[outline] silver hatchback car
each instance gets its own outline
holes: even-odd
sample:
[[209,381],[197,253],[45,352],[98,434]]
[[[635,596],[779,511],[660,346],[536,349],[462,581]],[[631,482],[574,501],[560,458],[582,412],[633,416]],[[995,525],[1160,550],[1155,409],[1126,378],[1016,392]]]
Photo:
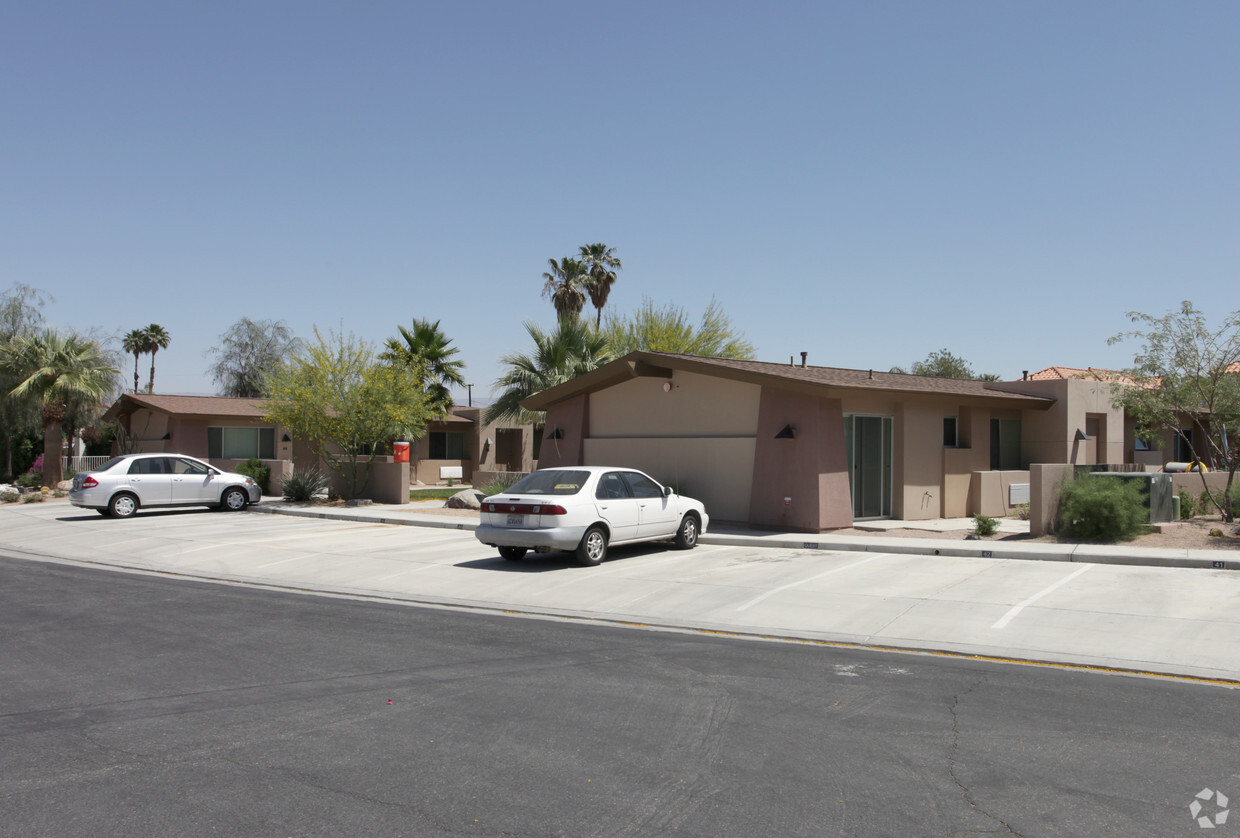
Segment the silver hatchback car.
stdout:
[[251,477],[223,471],[193,457],[177,454],[129,454],[114,458],[97,471],[75,474],[69,496],[72,505],[96,510],[102,514],[119,518],[130,518],[142,507],[207,506],[236,511],[261,500],[261,489]]

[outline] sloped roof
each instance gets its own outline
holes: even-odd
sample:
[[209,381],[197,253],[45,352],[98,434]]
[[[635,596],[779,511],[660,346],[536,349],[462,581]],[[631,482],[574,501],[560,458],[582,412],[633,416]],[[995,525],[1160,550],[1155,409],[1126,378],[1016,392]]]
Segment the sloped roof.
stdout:
[[586,374],[527,398],[520,404],[527,409],[540,410],[578,395],[606,388],[622,381],[641,376],[668,376],[673,369],[780,388],[825,394],[832,391],[877,392],[913,395],[942,395],[1004,402],[1016,407],[1048,408],[1056,400],[1052,397],[1004,391],[1001,383],[964,379],[949,379],[865,370],[811,366],[637,351]]
[[1122,372],[1113,370],[1089,367],[1085,368],[1076,368],[1060,366],[1052,366],[1029,375],[1028,380],[1054,380],[1077,379],[1090,379],[1110,383],[1130,383],[1131,379]]
[[168,414],[260,418],[266,414],[266,401],[262,399],[253,399],[216,396],[192,396],[124,393],[103,416],[105,421],[112,421],[118,416],[142,408],[147,408]]
[[[103,416],[104,421],[114,421],[118,416],[142,408],[146,408],[173,415],[221,416],[260,418],[266,415],[266,400],[261,398],[238,398],[219,396],[194,396],[124,393]],[[470,413],[481,409],[455,406],[449,414],[428,421],[450,424],[472,424],[477,420],[470,417]]]

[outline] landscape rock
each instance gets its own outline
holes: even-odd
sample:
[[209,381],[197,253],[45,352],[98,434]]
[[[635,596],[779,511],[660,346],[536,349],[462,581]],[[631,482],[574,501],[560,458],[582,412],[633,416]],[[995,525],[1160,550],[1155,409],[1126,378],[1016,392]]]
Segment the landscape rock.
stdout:
[[453,509],[463,509],[480,510],[481,502],[485,496],[480,492],[474,489],[466,489],[446,500],[444,506]]

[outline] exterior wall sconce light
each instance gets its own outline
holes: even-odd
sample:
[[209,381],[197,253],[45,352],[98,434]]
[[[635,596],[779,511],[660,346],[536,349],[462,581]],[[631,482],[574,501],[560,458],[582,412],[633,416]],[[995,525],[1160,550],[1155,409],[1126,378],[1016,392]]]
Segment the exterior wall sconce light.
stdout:
[[1089,439],[1089,438],[1079,427],[1076,431],[1074,439],[1077,441],[1085,441]]
[[167,432],[160,438],[164,441],[170,441],[172,438],[171,432]]
[[282,442],[286,443],[291,442],[291,440],[290,436],[286,433],[282,435]]
[[565,438],[561,429],[557,427],[551,433],[544,437],[545,440],[559,440]]
[[774,436],[775,439],[796,439],[796,430],[792,425],[788,424]]

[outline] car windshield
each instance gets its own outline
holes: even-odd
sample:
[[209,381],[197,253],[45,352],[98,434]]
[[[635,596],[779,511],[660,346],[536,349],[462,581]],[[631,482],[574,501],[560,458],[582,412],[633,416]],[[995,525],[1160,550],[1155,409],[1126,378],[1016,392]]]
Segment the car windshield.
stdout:
[[506,489],[504,494],[527,494],[572,495],[578,493],[589,476],[589,472],[577,470],[549,470],[533,472]]

